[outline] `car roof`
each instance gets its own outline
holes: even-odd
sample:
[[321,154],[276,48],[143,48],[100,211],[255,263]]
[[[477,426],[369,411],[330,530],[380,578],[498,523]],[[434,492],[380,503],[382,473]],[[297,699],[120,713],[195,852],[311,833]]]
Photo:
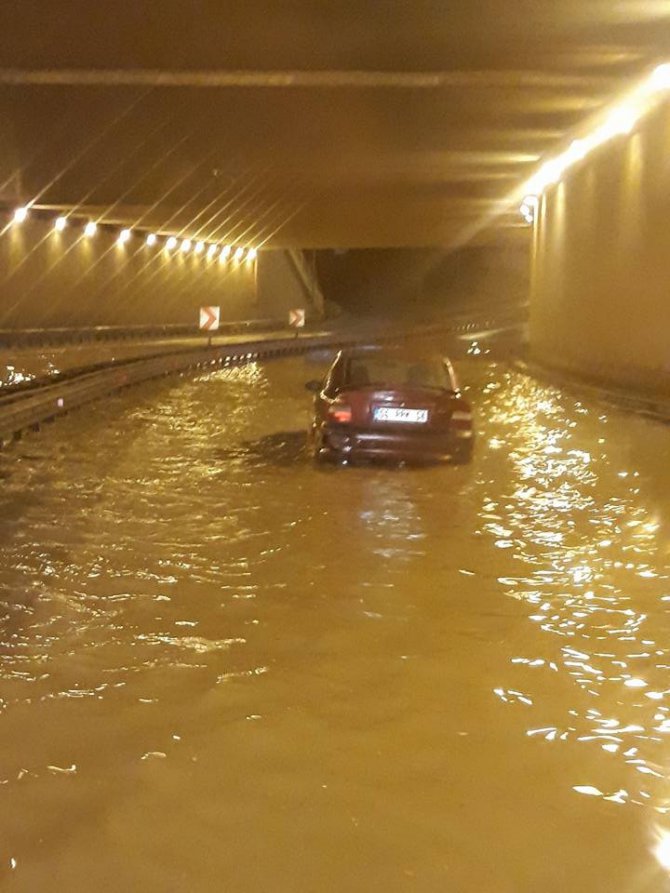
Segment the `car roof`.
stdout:
[[456,392],[460,392],[460,383],[452,362],[447,356],[433,350],[427,354],[419,349],[403,345],[393,346],[384,345],[380,346],[369,345],[342,349],[338,355],[336,362],[360,359],[368,359],[372,356],[377,356],[381,358],[389,358],[400,359],[416,363],[437,362],[445,365],[453,387]]
[[374,356],[394,358],[417,362],[434,361],[442,362],[449,361],[445,355],[435,351],[428,353],[418,348],[413,349],[405,346],[368,346],[364,347],[344,348],[340,354],[344,360],[345,359],[369,358]]

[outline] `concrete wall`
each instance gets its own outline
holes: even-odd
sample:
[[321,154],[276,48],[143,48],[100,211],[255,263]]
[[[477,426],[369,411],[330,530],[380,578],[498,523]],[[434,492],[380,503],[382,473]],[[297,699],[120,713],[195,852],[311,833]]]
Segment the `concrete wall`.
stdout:
[[30,219],[21,224],[0,227],[0,329],[177,324],[197,326],[199,306],[212,304],[220,305],[222,322],[246,319],[285,319],[288,306],[304,306],[300,282],[281,251],[260,251],[256,261],[219,261],[145,245],[143,237],[137,236],[124,246],[117,244],[117,232],[101,228],[91,239],[83,238],[81,225],[68,227],[63,233],[55,232],[50,220]]
[[353,250],[345,252],[319,252],[319,266],[325,297],[339,304],[349,312],[387,318],[428,319],[442,318],[445,314],[501,308],[508,304],[521,304],[527,302],[529,283],[529,231],[519,230],[490,244],[471,246],[452,252],[437,249]]
[[565,182],[553,188],[542,200],[534,235],[530,333],[532,353],[541,361],[588,376],[635,388],[662,390],[670,389],[670,109],[666,105],[644,120],[638,131],[611,144],[569,174]]
[[[323,309],[315,298],[315,293],[309,289],[291,257],[290,251],[263,251],[262,260],[258,267],[258,311],[261,318],[269,317],[287,320],[290,309],[305,309],[307,319],[320,318]],[[303,271],[307,274],[307,266],[303,264]]]

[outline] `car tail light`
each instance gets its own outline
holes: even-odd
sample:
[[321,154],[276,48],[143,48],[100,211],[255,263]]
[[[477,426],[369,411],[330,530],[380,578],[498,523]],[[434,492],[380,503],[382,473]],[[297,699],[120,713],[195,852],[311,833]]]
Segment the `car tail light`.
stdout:
[[460,405],[452,412],[451,421],[454,427],[460,429],[468,429],[472,428],[472,420],[473,420],[471,408],[466,405]]
[[350,423],[352,419],[352,411],[349,405],[335,401],[328,408],[328,416],[334,421],[340,423]]

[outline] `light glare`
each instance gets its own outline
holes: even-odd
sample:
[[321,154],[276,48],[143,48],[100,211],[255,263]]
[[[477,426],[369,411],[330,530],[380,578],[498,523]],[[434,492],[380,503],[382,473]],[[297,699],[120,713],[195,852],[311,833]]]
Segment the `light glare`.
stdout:
[[119,233],[118,240],[119,244],[123,245],[129,241],[131,237],[131,231],[128,229],[124,229]]
[[63,232],[67,225],[67,218],[63,216],[59,216],[55,221],[54,225],[54,229],[58,232]]
[[649,86],[652,91],[658,91],[670,89],[670,64],[666,63],[658,66],[652,73],[649,80]]
[[157,238],[155,234],[154,233],[150,233],[146,238],[146,242],[147,246],[152,247],[156,244],[157,240]]
[[631,107],[622,107],[613,111],[603,128],[604,133],[608,133],[612,136],[624,135],[630,133],[639,119],[639,115],[637,111]]
[[660,865],[665,869],[670,871],[670,833],[663,831],[658,831],[658,841],[654,849],[654,854]]
[[203,252],[204,248],[204,242],[200,241],[196,243],[194,250],[196,254],[199,254]]
[[642,118],[652,107],[649,94],[670,90],[670,63],[665,63],[656,67],[650,75],[633,92],[629,93],[624,103],[611,111],[608,117],[588,134],[579,139],[574,140],[566,151],[545,163],[531,178],[525,186],[529,192],[540,194],[550,186],[559,182],[565,172],[573,165],[583,160],[593,151],[613,138],[630,134]]
[[84,234],[86,237],[90,237],[94,236],[97,230],[97,224],[93,221],[89,221],[86,225],[84,230]]
[[28,207],[20,207],[15,210],[13,217],[13,221],[16,223],[22,223],[27,219],[28,215]]
[[191,248],[192,244],[190,239],[184,239],[181,244],[181,250],[183,253],[187,253]]
[[535,195],[527,195],[520,206],[519,210],[521,215],[529,226],[534,223],[539,203],[539,198]]
[[243,247],[240,247],[236,249],[234,257],[235,257],[235,260],[239,261],[243,258],[245,251]]
[[588,146],[588,144],[583,140],[578,139],[573,141],[565,154],[566,161],[570,164],[578,162],[582,160],[586,157]]
[[167,250],[173,250],[177,247],[178,241],[176,237],[172,236],[167,240],[166,245]]

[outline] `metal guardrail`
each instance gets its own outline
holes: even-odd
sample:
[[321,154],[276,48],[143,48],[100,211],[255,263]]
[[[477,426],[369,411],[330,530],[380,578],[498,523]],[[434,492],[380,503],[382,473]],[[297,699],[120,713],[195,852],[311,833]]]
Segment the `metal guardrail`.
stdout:
[[252,361],[307,353],[316,349],[335,349],[373,342],[401,342],[421,336],[442,333],[460,334],[474,327],[517,324],[487,318],[486,322],[426,325],[403,331],[389,331],[373,335],[369,332],[354,336],[327,333],[262,340],[233,344],[205,346],[172,351],[76,370],[66,375],[34,381],[28,386],[8,387],[0,392],[0,447],[25,431],[39,428],[40,424],[120,389],[158,377],[197,368],[223,368]]
[[[67,327],[38,329],[0,329],[0,348],[12,347],[16,348],[61,345],[65,346],[95,342],[121,341],[196,337],[202,334],[196,326],[179,324],[122,327],[118,326],[97,326],[74,328]],[[219,332],[225,334],[243,334],[256,331],[273,331],[285,328],[285,322],[272,319],[250,320],[221,323]]]

